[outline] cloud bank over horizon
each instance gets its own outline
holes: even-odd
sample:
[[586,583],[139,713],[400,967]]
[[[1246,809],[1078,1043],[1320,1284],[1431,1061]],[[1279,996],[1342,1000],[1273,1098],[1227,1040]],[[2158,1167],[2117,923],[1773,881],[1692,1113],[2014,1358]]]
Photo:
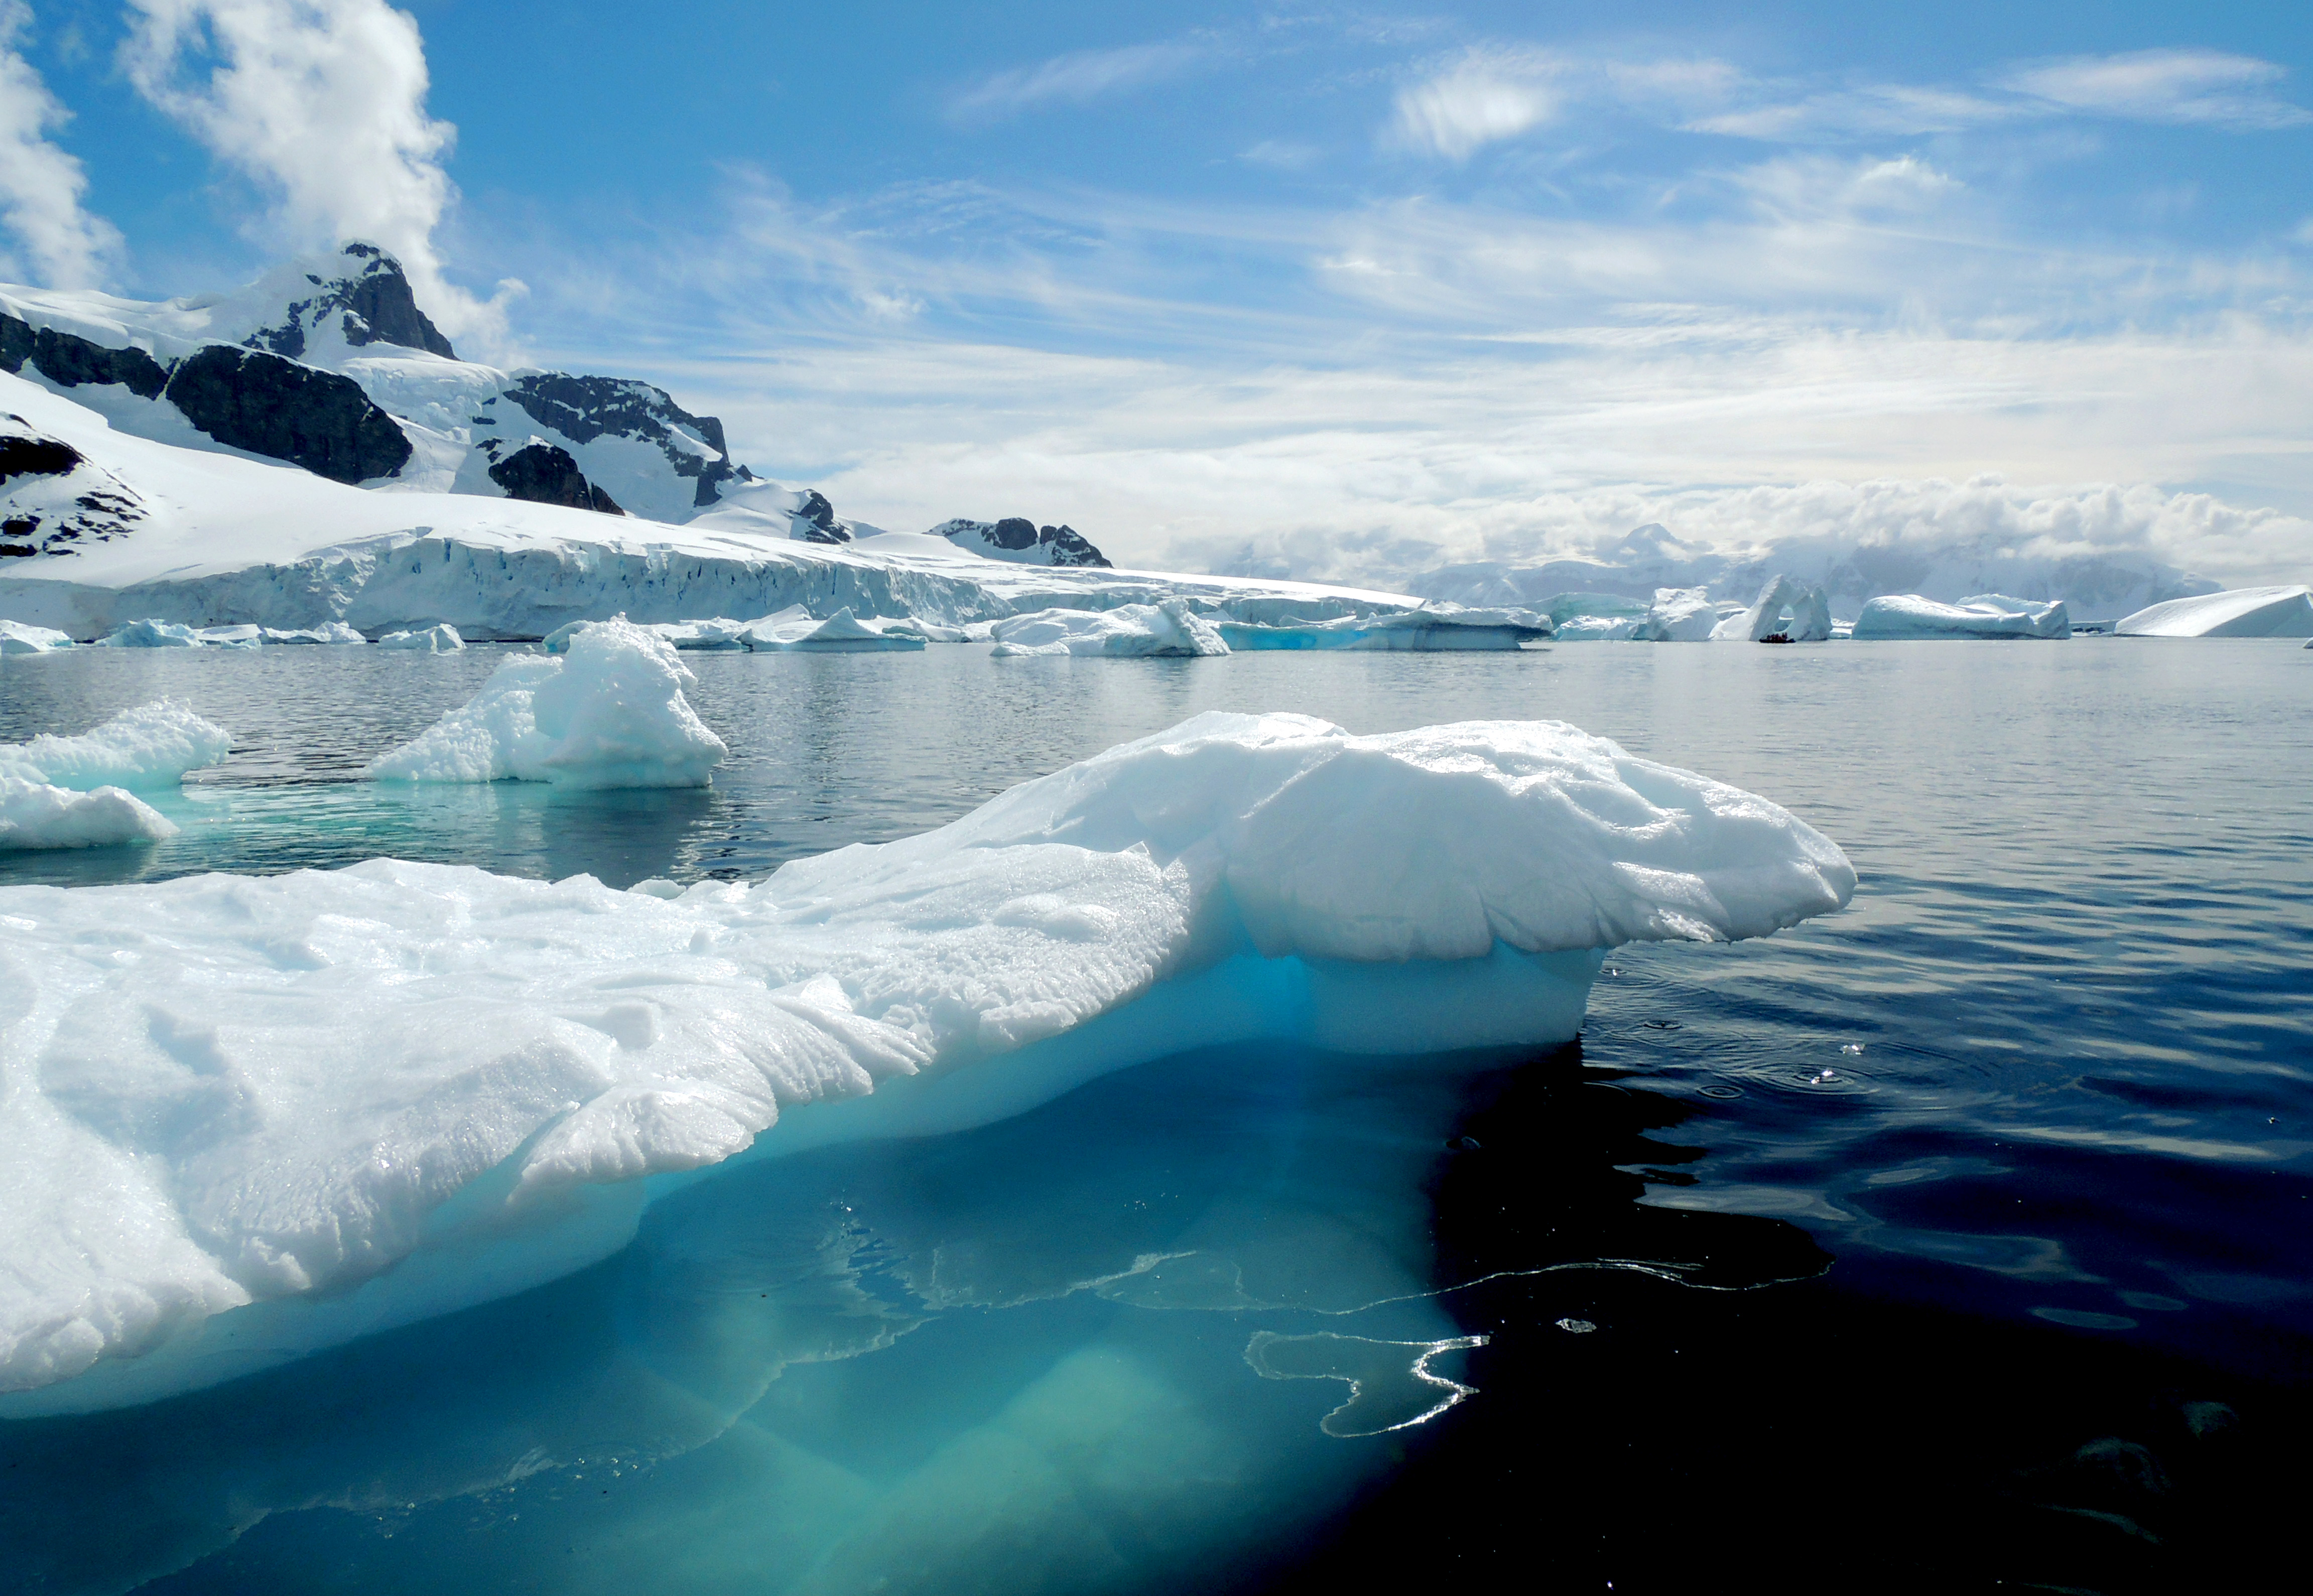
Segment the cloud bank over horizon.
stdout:
[[[721,90],[618,44],[622,13],[578,5],[569,28],[601,35],[599,83],[560,57],[530,93],[479,21],[366,0],[129,0],[110,50],[133,93],[208,163],[250,260],[359,235],[393,249],[461,348],[650,378],[726,419],[737,451],[761,469],[825,488],[849,514],[908,531],[959,514],[1069,521],[1122,561],[1381,583],[1458,562],[1534,563],[1597,549],[1652,522],[1703,548],[2011,548],[2020,557],[2140,559],[2235,583],[2313,576],[2313,194],[2277,212],[2313,133],[2291,62],[2219,42],[2123,39],[2106,48],[1746,56],[1728,37],[1589,29],[1546,38],[1450,16],[1264,17],[1152,36],[1051,36],[924,18],[927,43],[836,32],[821,40],[811,103],[848,105],[843,129],[781,114],[770,141],[705,136],[682,119]],[[128,211],[127,238],[91,199],[111,171],[71,110],[94,80],[44,45],[25,0],[0,0],[0,207],[13,272],[55,283],[128,280],[170,241]],[[481,141],[490,203],[462,203],[450,171]],[[154,296],[230,285],[169,281]],[[611,105],[610,142],[585,143]]]

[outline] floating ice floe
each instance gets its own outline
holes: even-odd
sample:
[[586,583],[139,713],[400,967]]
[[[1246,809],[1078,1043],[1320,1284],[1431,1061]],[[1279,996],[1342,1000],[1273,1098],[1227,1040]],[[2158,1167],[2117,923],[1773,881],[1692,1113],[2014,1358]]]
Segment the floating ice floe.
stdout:
[[262,642],[267,645],[365,645],[369,642],[358,630],[340,621],[332,621],[314,627],[282,629],[268,627],[260,629]]
[[1776,575],[1765,584],[1753,606],[1720,619],[1710,635],[1712,641],[1763,642],[1776,638],[1793,643],[1825,641],[1833,636],[1828,598],[1822,588],[1804,583],[1789,575]]
[[2045,638],[2066,639],[2071,631],[2064,601],[2041,602],[1993,594],[1965,597],[1955,604],[1945,604],[1913,594],[1875,597],[1865,604],[1851,632],[1853,640]]
[[161,700],[126,710],[87,732],[69,736],[44,734],[20,744],[0,744],[0,776],[82,792],[110,785],[142,790],[176,785],[187,772],[221,763],[231,750],[230,733],[184,706]]
[[116,648],[191,648],[204,646],[204,641],[198,631],[191,627],[147,618],[128,623],[97,641],[94,646]]
[[2182,637],[2313,637],[2313,591],[2301,584],[2241,589],[2170,601],[2143,609],[2117,622],[2114,629],[2118,636]]
[[[1605,950],[1627,941],[1759,936],[1846,904],[1855,875],[1836,845],[1772,803],[1555,723],[1472,723],[1367,738],[1304,716],[1213,714],[1021,785],[938,831],[789,864],[764,882],[616,892],[585,876],[549,884],[465,868],[377,860],[346,870],[77,889],[0,888],[0,1416],[118,1406],[218,1381],[334,1343],[526,1288],[617,1250],[653,1197],[706,1165],[847,1140],[941,1133],[1016,1115],[1113,1070],[1213,1044],[1279,1038],[1350,1055],[1562,1042],[1577,1034]],[[664,644],[613,623],[573,636],[567,680],[598,655],[677,670]]]
[[568,634],[562,655],[515,654],[506,659],[472,700],[446,715],[418,739],[374,760],[365,773],[375,779],[468,783],[514,779],[589,789],[704,786],[728,750],[691,710],[682,687],[697,680],[664,639],[623,620],[580,624]]
[[85,793],[0,774],[0,851],[99,847],[159,840],[176,835],[178,828],[147,803],[118,786],[105,785]]
[[743,635],[745,646],[756,652],[846,652],[915,651],[925,647],[925,637],[917,629],[895,627],[882,620],[861,620],[847,607],[824,620],[816,620],[798,607],[747,626]]
[[1623,641],[1637,640],[1644,636],[1645,618],[1616,617],[1585,615],[1571,617],[1556,624],[1552,636],[1559,642]]
[[990,630],[998,656],[1076,655],[1104,657],[1213,656],[1228,654],[1232,649],[1211,623],[1192,612],[1185,600],[1174,598],[1155,604],[1126,605],[1105,610],[1046,609],[995,622]]
[[441,653],[462,651],[466,645],[463,639],[454,627],[445,622],[420,630],[391,632],[376,639],[376,646],[383,648]]
[[73,647],[73,639],[64,632],[17,621],[0,619],[0,655],[18,655],[54,652]]
[[1644,640],[1661,642],[1700,642],[1711,640],[1719,623],[1730,613],[1740,613],[1732,606],[1723,606],[1710,600],[1706,587],[1670,588],[1658,588],[1637,633]]
[[1264,606],[1232,603],[1207,618],[1230,650],[1251,652],[1271,650],[1347,650],[1374,652],[1508,651],[1552,636],[1548,616],[1525,609],[1469,608],[1449,603],[1429,604],[1401,609],[1372,609],[1320,619],[1303,620],[1264,613]]

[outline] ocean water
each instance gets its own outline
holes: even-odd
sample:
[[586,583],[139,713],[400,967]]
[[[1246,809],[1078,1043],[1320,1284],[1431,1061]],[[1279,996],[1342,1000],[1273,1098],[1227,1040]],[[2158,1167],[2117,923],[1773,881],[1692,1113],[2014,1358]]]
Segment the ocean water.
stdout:
[[0,1425],[0,1591],[1077,1592],[1333,1590],[1385,1578],[1466,1589],[1698,1589],[1771,1576],[1784,1588],[2162,1590],[2238,1584],[2296,1539],[2313,1310],[2313,653],[2278,644],[2080,639],[2062,645],[1572,645],[1502,655],[1246,654],[1218,661],[1002,660],[966,646],[903,655],[693,655],[693,703],[734,751],[708,792],[566,795],[528,786],[393,789],[352,780],[362,763],[470,695],[498,651],[99,652],[0,662],[0,740],[85,728],[127,705],[174,696],[234,731],[233,759],[157,801],[184,833],[151,849],[0,856],[0,885],[334,865],[385,852],[550,877],[758,876],[787,858],[937,826],[1016,782],[1209,708],[1303,710],[1368,732],[1468,718],[1559,718],[1776,799],[1840,841],[1863,878],[1851,909],[1758,943],[1620,950],[1568,1049],[1353,1061],[1280,1048],[1186,1054],[1105,1079],[1018,1119],[933,1141],[830,1149],[702,1181],[658,1206],[620,1256],[544,1289],[147,1409]]

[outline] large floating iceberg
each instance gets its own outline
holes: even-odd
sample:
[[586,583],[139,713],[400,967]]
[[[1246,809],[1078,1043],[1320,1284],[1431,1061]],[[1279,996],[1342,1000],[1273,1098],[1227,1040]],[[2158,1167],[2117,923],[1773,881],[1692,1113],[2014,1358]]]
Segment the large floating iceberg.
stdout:
[[73,639],[62,631],[0,618],[0,655],[15,655],[48,653],[73,647]]
[[1234,651],[1347,650],[1367,652],[1449,652],[1511,650],[1553,636],[1549,616],[1524,609],[1477,609],[1446,603],[1377,609],[1307,620],[1272,607],[1238,601],[1221,606],[1209,618],[1221,639]]
[[1791,643],[1826,641],[1832,636],[1832,623],[1827,597],[1822,588],[1804,583],[1788,575],[1776,575],[1763,586],[1753,605],[1719,621],[1710,634],[1712,641],[1763,642],[1778,637]]
[[505,660],[473,699],[448,714],[413,741],[374,759],[366,773],[374,778],[435,782],[533,781],[587,789],[702,786],[728,750],[697,717],[682,689],[696,679],[664,640],[622,620],[581,624],[568,635],[561,655],[517,653]]
[[1717,627],[1734,609],[1712,602],[1705,587],[1658,588],[1637,634],[1645,640],[1661,642],[1710,642]]
[[1877,597],[1866,603],[1851,633],[1853,640],[1983,639],[2023,638],[2067,639],[2071,631],[2064,601],[2040,602],[1995,594],[1966,597],[1955,604],[1944,604],[1913,594]]
[[2113,628],[2118,636],[2182,637],[2313,637],[2313,591],[2301,584],[2233,590],[2159,603],[2125,617]]
[[107,785],[136,789],[174,786],[187,772],[221,763],[231,750],[230,733],[184,706],[163,700],[128,709],[87,732],[68,736],[44,734],[20,744],[0,744],[0,776],[83,791]]
[[1855,875],[1835,845],[1773,804],[1555,723],[1474,723],[1367,738],[1298,715],[1209,715],[1016,788],[939,831],[791,864],[756,887],[705,881],[671,900],[576,878],[554,884],[381,860],[343,871],[88,889],[1,889],[0,1159],[12,1191],[0,1227],[0,1415],[110,1407],[215,1382],[320,1346],[526,1287],[615,1250],[654,1196],[700,1167],[835,1141],[955,1130],[1020,1112],[1104,1073],[1210,1043],[1285,1037],[1347,1054],[1560,1042],[1576,1034],[1604,950],[1630,940],[1754,937],[1845,904]]
[[997,656],[1033,655],[1077,655],[1100,657],[1205,656],[1227,655],[1232,649],[1212,625],[1192,612],[1184,600],[1174,598],[1152,605],[1127,605],[1107,610],[1047,609],[996,622],[990,631]]

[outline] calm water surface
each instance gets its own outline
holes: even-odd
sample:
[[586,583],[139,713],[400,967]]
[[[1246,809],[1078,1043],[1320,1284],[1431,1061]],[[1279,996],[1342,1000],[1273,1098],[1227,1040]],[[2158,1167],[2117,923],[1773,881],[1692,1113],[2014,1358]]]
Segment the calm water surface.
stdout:
[[831,1150],[711,1179],[656,1207],[627,1254],[545,1290],[152,1409],[0,1427],[0,1590],[895,1591],[1339,1588],[1376,1574],[1478,1588],[1693,1589],[1758,1573],[1797,1587],[2165,1589],[2224,1581],[2292,1532],[2313,1329],[2313,652],[2270,643],[2076,641],[2060,645],[1846,645],[1781,649],[1569,645],[1506,656],[1237,655],[1223,661],[996,660],[976,646],[893,656],[692,655],[695,706],[734,750],[708,792],[565,795],[523,785],[401,790],[354,781],[362,763],[471,695],[499,653],[92,652],[0,662],[0,740],[84,728],[131,704],[174,696],[234,731],[233,759],[158,801],[184,833],[147,851],[0,855],[0,885],[334,865],[385,852],[550,877],[758,876],[787,858],[937,826],[1014,783],[1207,709],[1297,709],[1370,732],[1467,718],[1559,718],[1776,799],[1840,841],[1863,877],[1850,910],[1755,943],[1626,948],[1610,959],[1580,1044],[1552,1055],[1352,1062],[1275,1048],[1187,1056],[1108,1079],[1021,1119],[931,1143]]

